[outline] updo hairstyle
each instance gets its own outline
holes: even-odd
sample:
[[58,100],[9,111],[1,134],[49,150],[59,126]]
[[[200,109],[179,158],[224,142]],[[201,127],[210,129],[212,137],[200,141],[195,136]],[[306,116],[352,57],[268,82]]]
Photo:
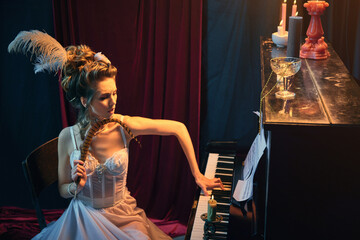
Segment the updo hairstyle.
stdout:
[[[89,110],[89,106],[93,98],[96,91],[96,82],[101,80],[105,77],[111,78],[116,76],[118,70],[110,63],[100,60],[94,60],[95,53],[87,45],[80,45],[78,46],[70,46],[66,48],[68,60],[65,65],[62,71],[62,81],[61,83],[62,87],[66,93],[66,97],[75,108],[79,110],[77,121],[80,125],[82,129],[86,129],[90,125]],[[82,97],[87,99],[86,107],[83,106],[80,99]],[[84,131],[81,131],[82,139],[84,135]]]

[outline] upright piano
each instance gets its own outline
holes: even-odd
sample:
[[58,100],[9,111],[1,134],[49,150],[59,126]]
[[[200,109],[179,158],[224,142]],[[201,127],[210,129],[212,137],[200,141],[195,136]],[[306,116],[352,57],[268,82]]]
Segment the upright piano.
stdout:
[[[221,210],[226,216],[224,225],[220,226],[217,234],[213,239],[256,239],[276,240],[289,239],[293,240],[346,239],[359,239],[360,233],[360,88],[330,44],[329,49],[331,56],[325,60],[302,59],[301,69],[291,80],[290,90],[296,93],[294,100],[277,99],[274,94],[282,85],[276,86],[277,80],[275,73],[269,78],[271,71],[270,58],[286,56],[286,49],[277,48],[270,39],[260,38],[261,65],[262,85],[265,86],[264,94],[270,93],[264,99],[262,111],[267,143],[267,147],[257,168],[254,180],[253,199],[245,203],[231,202],[232,191],[217,196],[227,200]],[[215,151],[215,155],[210,153],[205,171],[211,168],[209,177],[217,176],[217,169],[233,176],[232,190],[237,179],[241,179],[242,163],[244,158],[239,159],[235,152],[224,152],[220,149]],[[203,239],[203,223],[198,214],[207,212],[207,199],[200,194],[195,200],[185,239]],[[218,163],[224,156],[229,162],[225,171]]]
[[[287,100],[277,99],[274,94],[280,86],[276,86],[274,90],[265,98],[263,105],[263,122],[267,137],[267,149],[265,155],[263,168],[257,169],[265,175],[265,180],[258,192],[261,197],[257,200],[258,228],[263,238],[268,240],[289,239],[359,239],[360,233],[360,88],[355,79],[351,76],[332,46],[329,44],[330,57],[325,60],[319,60],[301,59],[301,70],[291,80],[290,90],[296,93],[294,100]],[[286,56],[286,49],[277,48],[270,39],[261,38],[261,64],[262,84],[265,85],[271,73],[270,58]],[[273,73],[263,93],[267,94],[276,83],[276,77]]]

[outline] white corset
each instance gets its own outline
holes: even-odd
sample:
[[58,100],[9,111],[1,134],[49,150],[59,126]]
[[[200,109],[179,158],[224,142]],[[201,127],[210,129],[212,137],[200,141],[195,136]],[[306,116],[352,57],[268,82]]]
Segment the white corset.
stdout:
[[[86,168],[87,180],[83,189],[77,194],[77,198],[87,205],[96,208],[103,208],[112,206],[123,200],[127,191],[126,182],[128,167],[128,149],[125,134],[123,129],[120,125],[120,129],[125,148],[122,149],[113,153],[114,154],[102,164],[89,152],[84,164],[85,170]],[[74,160],[80,159],[81,153],[77,148],[74,134],[73,127],[70,127],[71,136],[74,147],[74,151],[70,154],[70,163],[72,169],[74,166]],[[123,117],[122,115],[121,121],[123,121]]]
[[[84,166],[86,170],[87,177],[87,181],[83,189],[77,194],[77,198],[81,200],[85,204],[97,208],[109,207],[114,205],[124,199],[125,194],[127,191],[126,182],[128,167],[128,148],[124,148],[116,152],[102,164],[89,153],[85,162]],[[80,159],[81,152],[78,150],[74,150],[70,157],[70,162],[72,169],[74,160]]]

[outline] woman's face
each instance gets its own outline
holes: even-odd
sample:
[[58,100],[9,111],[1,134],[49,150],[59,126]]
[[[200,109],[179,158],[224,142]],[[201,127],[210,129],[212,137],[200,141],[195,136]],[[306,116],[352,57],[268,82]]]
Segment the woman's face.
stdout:
[[95,117],[100,119],[105,118],[110,118],[115,112],[115,107],[117,99],[117,90],[115,82],[115,78],[104,77],[101,81],[97,81],[96,86],[96,91],[89,107],[91,117]]

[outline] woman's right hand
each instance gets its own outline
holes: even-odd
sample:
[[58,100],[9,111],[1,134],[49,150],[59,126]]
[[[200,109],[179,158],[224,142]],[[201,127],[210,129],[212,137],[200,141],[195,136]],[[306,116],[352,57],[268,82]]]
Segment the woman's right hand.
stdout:
[[71,176],[72,180],[76,183],[77,179],[80,178],[80,180],[77,186],[77,190],[78,192],[81,191],[84,187],[87,180],[87,177],[85,167],[83,166],[84,162],[80,160],[74,160],[74,166],[71,170]]

